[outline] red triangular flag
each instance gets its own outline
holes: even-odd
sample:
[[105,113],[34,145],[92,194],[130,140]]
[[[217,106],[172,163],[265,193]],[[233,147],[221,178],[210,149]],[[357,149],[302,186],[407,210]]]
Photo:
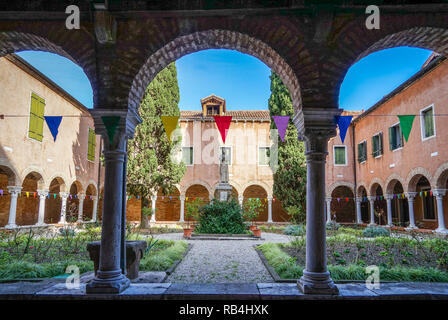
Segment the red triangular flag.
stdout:
[[214,120],[215,120],[217,126],[222,138],[223,142],[224,143],[225,143],[226,135],[230,125],[232,118],[232,116],[214,116]]

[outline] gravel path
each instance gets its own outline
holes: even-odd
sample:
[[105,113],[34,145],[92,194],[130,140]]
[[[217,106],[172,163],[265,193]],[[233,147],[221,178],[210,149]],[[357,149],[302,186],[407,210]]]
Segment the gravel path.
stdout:
[[[178,265],[174,273],[169,276],[165,282],[178,283],[239,283],[262,282],[274,282],[252,245],[268,242],[288,242],[290,237],[283,235],[268,233],[263,233],[262,236],[263,240],[187,240],[187,242],[193,244],[193,246],[182,262]],[[162,234],[155,236],[159,239],[184,240],[181,233],[172,233],[170,234]]]

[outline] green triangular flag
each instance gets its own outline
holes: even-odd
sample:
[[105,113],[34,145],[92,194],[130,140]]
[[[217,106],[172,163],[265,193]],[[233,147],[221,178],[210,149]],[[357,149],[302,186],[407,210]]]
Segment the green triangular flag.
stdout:
[[109,142],[112,143],[113,143],[114,136],[117,128],[120,121],[120,116],[104,116],[102,117],[101,117],[104,124],[106,128],[107,133],[109,138]]
[[176,129],[179,117],[180,116],[161,116],[161,119],[164,126],[165,131],[170,142],[171,142],[171,136],[172,132]]
[[403,134],[406,142],[407,142],[411,131],[413,122],[415,117],[415,115],[398,115],[398,116],[400,123],[400,127]]

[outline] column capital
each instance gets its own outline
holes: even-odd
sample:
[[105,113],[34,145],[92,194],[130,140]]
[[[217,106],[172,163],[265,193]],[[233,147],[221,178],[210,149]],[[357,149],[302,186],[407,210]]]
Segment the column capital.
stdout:
[[267,198],[268,201],[272,201],[273,199],[273,197],[267,197]]
[[377,197],[375,196],[369,196],[367,197],[369,201],[375,201]]
[[67,192],[59,192],[60,197],[64,200],[65,198],[65,200],[69,197],[69,193]]
[[443,198],[444,195],[445,197],[446,191],[447,190],[441,189],[436,189],[432,190],[433,195],[437,198]]
[[50,190],[37,190],[37,192],[40,198],[44,198],[48,195],[49,191]]
[[15,195],[16,196],[21,192],[22,188],[21,186],[7,186],[8,191],[11,195]]
[[181,195],[180,198],[181,201],[185,201],[186,197],[185,195]]
[[355,202],[357,203],[361,203],[363,198],[361,197],[355,197]]
[[239,201],[243,201],[244,200],[244,196],[239,196],[238,199]]
[[325,197],[325,199],[327,202],[331,202],[332,201],[332,197]]
[[[109,109],[98,108],[90,110],[90,112],[94,120],[95,128],[95,133],[102,135],[104,141],[105,151],[113,151],[122,146],[124,146],[124,142],[128,139],[133,137],[135,133],[135,127],[143,121],[136,112],[135,110],[118,108],[116,109]],[[103,122],[102,117],[109,117],[107,116],[120,117],[120,120],[117,126],[113,140],[114,141],[109,141],[109,137],[107,133],[107,130]],[[124,152],[126,150],[118,150]]]
[[384,197],[386,200],[392,200],[393,198],[393,194],[385,194]]
[[407,199],[408,197],[408,201],[414,201],[414,199],[418,193],[416,192],[407,192],[406,194],[405,192]]
[[157,199],[157,195],[152,195],[151,197],[151,201],[156,201]]
[[86,194],[84,193],[78,193],[78,195],[77,195],[79,200],[85,200],[86,196]]

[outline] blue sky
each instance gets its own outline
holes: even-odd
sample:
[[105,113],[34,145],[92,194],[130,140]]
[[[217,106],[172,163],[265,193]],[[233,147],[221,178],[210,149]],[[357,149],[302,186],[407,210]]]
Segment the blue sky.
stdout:
[[[232,50],[206,50],[182,57],[176,62],[180,92],[180,101],[179,106],[181,110],[200,110],[200,99],[213,93],[226,99],[226,105],[229,110],[248,110],[267,109],[270,92],[270,69],[258,59]],[[339,99],[340,107],[346,110],[354,110],[367,109],[419,70],[431,52],[424,49],[400,47],[374,53],[364,58],[350,68],[342,84]],[[59,85],[82,103],[89,108],[93,107],[92,89],[88,80],[82,69],[66,58],[51,53],[26,51],[18,54]]]

